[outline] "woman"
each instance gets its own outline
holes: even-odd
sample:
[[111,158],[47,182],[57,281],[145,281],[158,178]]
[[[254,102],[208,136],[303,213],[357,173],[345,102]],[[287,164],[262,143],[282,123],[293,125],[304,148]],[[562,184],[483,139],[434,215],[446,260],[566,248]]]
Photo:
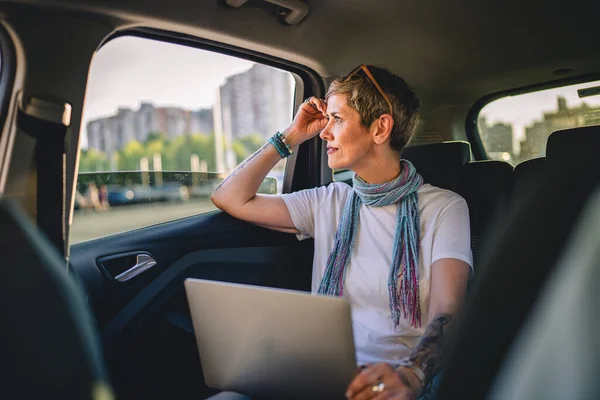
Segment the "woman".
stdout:
[[[418,122],[419,100],[403,79],[382,68],[362,65],[344,78],[337,79],[331,84],[325,100],[310,97],[300,108],[291,125],[284,131],[273,136],[268,143],[237,167],[213,193],[212,200],[217,207],[237,218],[274,230],[296,233],[300,240],[312,236],[315,240],[312,287],[313,293],[347,297],[351,305],[357,359],[361,367],[345,395],[350,399],[415,399],[422,395],[440,369],[444,336],[452,317],[461,306],[472,262],[467,202],[455,193],[425,184],[410,162],[401,159],[400,154],[413,135]],[[354,171],[353,187],[340,183],[278,196],[256,194],[260,184],[275,164],[299,145],[317,135],[326,142],[329,168]]]

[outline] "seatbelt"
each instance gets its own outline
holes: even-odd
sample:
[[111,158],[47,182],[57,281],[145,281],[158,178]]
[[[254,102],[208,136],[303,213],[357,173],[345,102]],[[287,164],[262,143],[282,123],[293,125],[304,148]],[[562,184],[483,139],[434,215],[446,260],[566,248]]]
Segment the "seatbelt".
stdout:
[[65,256],[65,202],[66,198],[65,139],[71,116],[71,107],[68,103],[42,100],[34,96],[24,100],[18,111],[17,120],[17,128],[36,140],[35,149],[35,160],[37,175],[37,193],[36,216],[38,229],[45,233],[49,240],[58,250],[61,255]]

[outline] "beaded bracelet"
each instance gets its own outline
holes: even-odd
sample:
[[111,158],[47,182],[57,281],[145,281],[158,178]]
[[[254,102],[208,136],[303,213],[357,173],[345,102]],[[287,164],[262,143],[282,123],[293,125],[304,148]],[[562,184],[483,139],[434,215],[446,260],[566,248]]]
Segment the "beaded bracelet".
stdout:
[[270,137],[268,141],[273,145],[278,152],[282,158],[286,158],[293,154],[293,150],[286,140],[280,132],[276,132],[272,137]]

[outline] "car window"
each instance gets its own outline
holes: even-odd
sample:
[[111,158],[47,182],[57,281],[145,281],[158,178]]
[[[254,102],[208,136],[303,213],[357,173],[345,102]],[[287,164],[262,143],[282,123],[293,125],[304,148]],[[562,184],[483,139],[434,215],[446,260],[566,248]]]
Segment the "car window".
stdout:
[[[259,148],[277,131],[284,129],[291,123],[295,85],[292,73],[238,58],[209,51],[137,37],[120,37],[109,42],[99,50],[92,61],[83,113],[81,150],[79,157],[79,172],[75,196],[75,208],[70,237],[70,244],[185,217],[216,209],[209,198],[211,192],[240,162]],[[285,164],[283,160],[274,167],[260,189],[262,193],[281,193]]]
[[563,129],[600,124],[600,81],[566,86],[500,98],[484,106],[478,116],[477,122],[479,133],[489,158],[496,160],[508,161],[515,165],[530,159],[545,156],[547,138],[552,132]]

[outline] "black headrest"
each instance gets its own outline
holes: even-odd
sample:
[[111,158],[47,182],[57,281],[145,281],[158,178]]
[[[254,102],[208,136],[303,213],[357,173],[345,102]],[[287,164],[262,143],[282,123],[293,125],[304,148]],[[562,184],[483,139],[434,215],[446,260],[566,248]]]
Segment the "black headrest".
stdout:
[[520,193],[529,189],[532,185],[535,186],[539,184],[544,179],[546,159],[543,157],[539,157],[522,162],[517,165],[514,170],[514,192]]
[[[511,164],[501,161],[476,161],[467,163],[460,172],[457,187],[457,191],[461,194],[465,194],[470,197],[489,198],[491,202],[499,202],[501,198],[505,200],[509,198],[512,189],[513,181],[513,168]],[[489,211],[488,207],[485,208]]]
[[540,157],[527,160],[518,164],[514,170],[515,182],[522,180],[527,180],[529,176],[534,176],[538,179],[541,179],[543,176],[545,164],[545,157]]
[[561,130],[552,133],[547,140],[546,155],[547,162],[549,166],[559,166],[562,161],[574,160],[579,157],[583,149],[600,149],[600,125],[583,127]]
[[449,141],[447,142],[429,144],[405,148],[402,153],[402,158],[411,161],[427,183],[446,189],[455,190],[458,174],[463,166],[470,161],[471,157],[470,148],[470,144],[465,141]]

